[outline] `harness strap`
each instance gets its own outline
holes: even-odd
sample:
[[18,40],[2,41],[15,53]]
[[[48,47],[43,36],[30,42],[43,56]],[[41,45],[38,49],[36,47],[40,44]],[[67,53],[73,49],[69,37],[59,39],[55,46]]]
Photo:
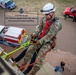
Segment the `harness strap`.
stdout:
[[49,21],[47,19],[44,27],[44,28],[41,33],[40,36],[40,38],[43,38],[47,30],[52,24],[54,22],[60,18],[55,17],[49,24]]

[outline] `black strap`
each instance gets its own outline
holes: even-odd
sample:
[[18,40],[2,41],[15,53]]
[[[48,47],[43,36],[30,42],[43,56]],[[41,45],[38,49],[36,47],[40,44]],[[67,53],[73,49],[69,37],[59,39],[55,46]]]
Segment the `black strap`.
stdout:
[[60,20],[58,19],[60,18],[56,17],[51,21],[52,23],[51,24],[57,20]]
[[[34,53],[32,58],[29,64],[31,64],[35,62],[36,60],[37,54],[38,54],[40,49],[42,46],[41,44],[41,47],[37,49]],[[30,72],[34,65],[30,66],[28,66],[26,70],[23,72],[25,75]]]
[[26,52],[28,49],[29,48],[24,48],[26,49],[22,51],[19,56],[18,56],[14,59],[12,60],[18,62],[24,57]]

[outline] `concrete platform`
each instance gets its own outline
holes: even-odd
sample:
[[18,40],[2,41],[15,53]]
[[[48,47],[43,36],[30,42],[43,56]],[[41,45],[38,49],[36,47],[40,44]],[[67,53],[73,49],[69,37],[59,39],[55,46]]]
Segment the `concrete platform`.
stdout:
[[63,75],[63,74],[59,72],[55,72],[54,70],[55,68],[48,63],[45,63],[41,69],[35,74],[38,75]]

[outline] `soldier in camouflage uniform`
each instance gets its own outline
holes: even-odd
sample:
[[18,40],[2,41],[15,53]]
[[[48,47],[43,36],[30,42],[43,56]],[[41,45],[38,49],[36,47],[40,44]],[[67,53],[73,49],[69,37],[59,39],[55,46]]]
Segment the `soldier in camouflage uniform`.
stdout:
[[[53,36],[54,38],[57,34],[62,28],[62,26],[58,18],[56,18],[54,12],[55,14],[55,6],[53,4],[49,3],[45,5],[41,11],[41,13],[42,11],[44,15],[45,13],[45,17],[43,18],[42,19],[40,23],[36,28],[34,32],[33,32],[31,36],[33,37],[34,35],[36,37],[37,41],[35,41],[35,44],[30,46],[27,51],[24,58],[24,63],[27,63],[31,60],[34,53],[38,48],[39,50],[39,51],[37,55],[36,60],[39,58],[40,58],[40,56],[48,50],[49,50],[51,45],[53,41],[52,38],[53,40]],[[40,61],[35,64],[34,65],[32,69],[29,73],[25,74],[27,73],[25,71],[24,74],[29,75],[35,75],[35,74],[41,67],[43,63],[43,59],[44,59],[43,57]]]

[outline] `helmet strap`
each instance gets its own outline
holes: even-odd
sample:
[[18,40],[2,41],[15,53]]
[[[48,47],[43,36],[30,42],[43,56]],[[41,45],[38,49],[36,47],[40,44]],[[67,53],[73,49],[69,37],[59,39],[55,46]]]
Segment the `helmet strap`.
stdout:
[[54,15],[54,12],[51,16],[49,13],[50,19],[52,19]]

